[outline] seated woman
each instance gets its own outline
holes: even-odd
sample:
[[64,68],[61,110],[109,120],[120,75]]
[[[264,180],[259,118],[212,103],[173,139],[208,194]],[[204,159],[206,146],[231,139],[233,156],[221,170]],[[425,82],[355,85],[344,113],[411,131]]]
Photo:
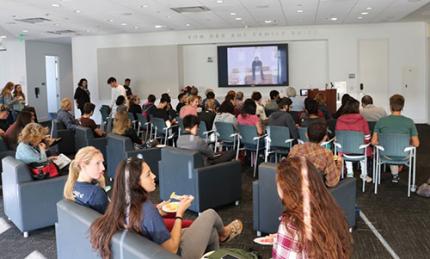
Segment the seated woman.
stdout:
[[272,259],[283,258],[324,258],[329,259],[346,258],[350,258],[352,253],[352,237],[348,230],[348,225],[343,213],[332,196],[325,187],[320,175],[312,164],[303,157],[295,157],[282,160],[278,166],[276,179],[278,194],[285,208],[285,210],[282,215],[277,235],[270,235],[274,240],[272,254]]
[[120,95],[116,100],[116,112],[126,112],[128,111],[127,100],[123,95]]
[[34,122],[33,117],[31,113],[27,111],[21,111],[18,115],[16,120],[7,130],[4,137],[6,143],[8,147],[8,149],[12,150],[16,150],[18,143],[18,136],[19,134],[26,125],[32,122]]
[[217,108],[216,104],[215,99],[207,99],[206,102],[205,108],[202,112],[198,113],[198,116],[201,121],[205,121],[204,122],[208,131],[212,129],[215,116],[216,116],[216,112]]
[[237,129],[237,120],[234,114],[235,107],[234,106],[232,100],[225,100],[221,105],[214,119],[213,124],[213,129],[216,130],[216,126],[215,123],[218,122],[223,122],[230,123],[234,125],[235,129]]
[[130,100],[130,105],[128,111],[128,112],[133,113],[134,119],[136,120],[138,119],[136,114],[142,114],[142,107],[140,105],[140,101],[141,101],[139,96],[135,95],[133,95]]
[[37,163],[41,163],[45,162],[49,159],[55,159],[55,157],[47,157],[46,152],[47,146],[44,142],[48,137],[48,128],[42,126],[36,123],[28,123],[23,129],[19,135],[18,140],[19,144],[18,144],[15,156],[16,160],[20,160],[26,164]]
[[110,243],[113,235],[117,232],[124,229],[138,233],[172,253],[177,254],[184,258],[201,258],[207,249],[216,250],[221,242],[229,241],[242,232],[243,226],[241,221],[235,220],[227,226],[224,226],[221,218],[214,210],[210,209],[201,213],[189,228],[182,229],[181,223],[186,209],[192,204],[193,196],[183,196],[176,211],[175,223],[171,232],[166,229],[160,211],[149,199],[149,193],[156,190],[155,176],[149,167],[142,159],[130,158],[126,161],[121,161],[117,168],[111,201],[105,214],[94,222],[90,228],[90,238],[93,249],[98,249],[102,258],[110,258],[112,254]]
[[64,198],[76,202],[76,203],[93,209],[104,215],[109,202],[107,194],[104,190],[105,185],[104,172],[105,168],[103,164],[104,161],[102,153],[97,149],[91,146],[86,147],[82,148],[76,153],[74,161],[73,159],[69,166],[69,171],[68,178],[65,184],[64,191]]
[[303,127],[308,127],[310,124],[318,122],[319,123],[326,123],[326,120],[322,117],[319,116],[319,113],[318,104],[315,100],[311,99],[308,99],[305,104],[305,108],[307,112],[305,116],[302,117],[300,126]]
[[[360,113],[359,109],[360,105],[359,101],[351,97],[346,102],[343,108],[343,114],[337,119],[336,124],[336,130],[345,131],[356,131],[364,134],[364,143],[369,143],[371,138],[368,123]],[[367,166],[364,160],[360,160],[361,172],[361,178],[367,182],[371,182],[372,178],[367,175]],[[346,160],[347,177],[353,177],[354,173],[353,169],[352,162]],[[367,156],[371,156],[372,153],[370,148],[367,148]]]
[[256,114],[257,105],[256,104],[254,100],[250,99],[246,99],[243,105],[241,112],[242,113],[238,115],[237,120],[238,124],[243,125],[247,125],[256,126],[258,135],[263,135],[264,133],[264,127],[260,119]]
[[133,128],[129,119],[127,111],[123,111],[121,112],[117,112],[114,119],[112,132],[115,134],[123,136],[128,137],[131,139],[133,143],[141,145],[143,142],[141,141],[143,140],[138,137],[136,132]]
[[73,102],[72,103],[71,99],[66,97],[61,100],[60,108],[58,112],[57,113],[57,120],[63,123],[67,129],[71,129],[74,130],[79,124],[78,119],[77,121],[72,113],[71,114]]
[[9,114],[9,110],[7,106],[3,104],[0,104],[0,136],[4,136],[5,133],[11,124],[9,120],[8,121]]
[[200,100],[198,96],[194,95],[190,95],[192,96],[189,96],[187,101],[187,105],[183,106],[180,110],[179,115],[180,118],[183,118],[188,115],[192,115],[197,116],[199,103]]
[[82,127],[90,128],[92,130],[94,137],[102,137],[106,135],[106,134],[102,129],[98,128],[95,122],[91,117],[94,113],[95,105],[92,103],[87,102],[89,103],[85,103],[82,110],[83,114],[80,119],[80,123]]

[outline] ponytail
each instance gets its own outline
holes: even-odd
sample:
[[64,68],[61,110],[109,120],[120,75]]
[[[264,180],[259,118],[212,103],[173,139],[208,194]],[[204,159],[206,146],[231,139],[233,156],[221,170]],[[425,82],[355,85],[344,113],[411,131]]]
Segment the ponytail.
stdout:
[[67,180],[65,184],[64,191],[64,198],[68,200],[74,201],[75,199],[73,193],[73,189],[76,182],[79,176],[79,171],[80,171],[78,163],[76,160],[72,160],[69,166],[69,172]]

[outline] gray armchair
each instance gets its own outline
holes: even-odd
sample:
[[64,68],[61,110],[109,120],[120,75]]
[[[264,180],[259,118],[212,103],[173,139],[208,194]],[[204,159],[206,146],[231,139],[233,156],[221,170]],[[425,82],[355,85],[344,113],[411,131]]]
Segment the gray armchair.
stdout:
[[4,211],[6,215],[27,238],[28,232],[37,229],[53,225],[57,221],[56,207],[56,203],[63,198],[63,192],[64,186],[67,176],[62,176],[50,179],[42,180],[33,180],[27,165],[11,156],[2,159],[3,171],[2,177],[3,183],[3,191]]
[[106,158],[106,154],[107,138],[105,137],[96,138],[93,133],[91,129],[89,128],[78,126],[75,130],[75,150],[77,151],[81,148],[88,146],[93,146],[101,151],[104,157]]
[[[9,150],[3,138],[0,138],[0,160],[8,156],[16,157],[15,156],[15,151],[13,150]],[[2,182],[1,175],[3,171],[2,167],[2,163],[0,163],[0,185],[2,185]]]
[[209,166],[204,166],[203,157],[196,151],[182,149],[170,147],[164,147],[161,152],[161,160],[159,164],[160,199],[167,200],[172,192],[179,194],[189,194],[195,197],[194,201],[189,209],[195,212],[201,212],[207,209],[229,204],[235,202],[237,205],[241,195],[241,171],[240,162],[236,160]]
[[[279,218],[281,215],[283,210],[283,206],[278,196],[276,186],[276,164],[270,163],[262,163],[259,168],[259,179],[253,182],[253,228],[257,231],[257,235],[261,235],[261,233],[273,233],[277,232],[279,224]],[[350,228],[354,227],[356,223],[355,215],[356,193],[356,182],[355,178],[348,178],[343,180],[335,187],[328,189],[333,196],[344,213]]]
[[161,148],[149,148],[145,149],[142,149],[131,151],[126,152],[126,156],[127,158],[132,157],[136,157],[141,154],[143,158],[148,165],[151,169],[153,173],[157,176],[157,180],[158,182],[159,172],[159,162],[161,159]]
[[61,141],[50,149],[51,150],[57,153],[72,154],[76,153],[75,146],[75,140],[74,136],[75,132],[72,130],[66,129],[64,124],[58,120],[54,119],[51,123],[51,136],[55,138],[59,138],[58,137],[62,138],[62,141]]
[[[91,246],[89,239],[89,229],[91,225],[101,214],[91,209],[67,200],[62,200],[57,203],[58,221],[55,225],[56,231],[56,237],[57,257],[60,259],[71,259],[78,258],[83,259],[100,258],[99,254]],[[166,251],[161,247],[147,239],[137,234],[130,231],[120,231],[114,235],[111,242],[112,258],[140,258],[145,259],[160,258],[173,259],[179,257]]]

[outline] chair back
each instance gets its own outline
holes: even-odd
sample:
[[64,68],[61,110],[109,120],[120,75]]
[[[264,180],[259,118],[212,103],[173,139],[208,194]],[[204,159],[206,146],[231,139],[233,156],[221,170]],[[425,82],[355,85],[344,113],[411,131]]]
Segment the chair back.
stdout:
[[299,137],[299,139],[303,141],[304,142],[309,142],[309,139],[307,135],[307,127],[298,127]]
[[239,131],[241,138],[240,142],[244,144],[245,145],[254,145],[258,142],[253,138],[258,137],[257,129],[256,126],[246,125],[238,125]]
[[165,133],[164,128],[166,128],[166,124],[164,120],[162,118],[152,117],[151,121],[154,126],[157,133],[157,135],[163,135],[163,137]]
[[130,121],[134,121],[135,119],[134,114],[130,112],[128,112],[128,117]]
[[176,117],[176,120],[179,127],[179,133],[182,134],[183,134],[184,131],[185,133],[185,129],[184,127],[182,118],[178,117]]
[[280,126],[268,126],[266,130],[267,130],[268,137],[270,138],[270,147],[284,148],[288,148],[291,147],[291,143],[285,143],[286,140],[290,139],[290,132],[288,127]]
[[107,176],[114,178],[115,172],[117,166],[121,160],[126,159],[126,152],[134,150],[133,144],[130,138],[113,134],[108,134],[107,139]]
[[104,122],[106,123],[105,127],[105,131],[106,133],[110,133],[112,132],[113,124],[113,118],[110,118],[110,117]]
[[340,143],[340,147],[338,148],[338,152],[339,151],[346,154],[364,154],[365,150],[366,149],[359,149],[360,145],[365,144],[364,139],[364,134],[361,132],[355,131],[351,131],[339,130],[337,131],[336,132],[336,143]]
[[408,153],[404,152],[405,148],[410,146],[410,136],[407,134],[385,133],[380,133],[382,134],[378,134],[378,139],[379,143],[384,149],[384,151],[380,151],[381,155],[391,157],[404,157],[408,155]]
[[236,133],[234,127],[235,126],[231,123],[223,122],[215,122],[216,130],[218,134],[218,140],[219,140],[225,143],[231,143],[233,144],[235,140],[235,138],[231,136],[231,135]]
[[207,136],[203,133],[207,132],[207,130],[206,123],[204,121],[200,121],[199,126],[199,136],[203,139],[207,138],[205,137]]
[[94,135],[91,129],[89,128],[84,127],[80,126],[77,126],[75,130],[75,149],[78,150],[81,148],[91,145],[91,141],[94,139]]
[[145,127],[143,126],[148,122],[146,118],[140,113],[136,113],[137,119],[140,124],[141,127]]
[[99,110],[100,110],[102,118],[102,121],[106,121],[106,118],[109,117],[109,116],[111,112],[111,108],[107,105],[102,105]]

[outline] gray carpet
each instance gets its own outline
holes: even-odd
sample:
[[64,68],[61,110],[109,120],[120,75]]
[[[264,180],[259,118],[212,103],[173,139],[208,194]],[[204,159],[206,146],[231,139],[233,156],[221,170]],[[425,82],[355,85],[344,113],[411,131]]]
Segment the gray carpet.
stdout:
[[[430,258],[430,231],[426,230],[430,223],[430,218],[428,214],[430,210],[430,203],[428,199],[413,194],[407,199],[407,171],[400,173],[401,179],[399,184],[391,184],[391,177],[387,173],[383,175],[378,195],[373,195],[373,186],[367,185],[366,193],[358,192],[358,205],[360,209],[369,219],[397,254],[402,258]],[[53,227],[31,232],[29,238],[24,239],[21,233],[9,222],[12,227],[0,235],[0,258],[24,258],[34,251],[37,250],[47,258],[56,258],[55,234]],[[226,223],[236,218],[240,218],[244,223],[244,233],[227,245],[230,247],[235,247],[258,252],[264,258],[270,258],[272,248],[256,245],[252,241],[255,237],[255,233],[252,229],[252,170],[248,168],[243,171],[242,199],[239,206],[226,206],[217,210]],[[353,258],[390,258],[389,254],[362,220],[357,219],[357,228],[353,231],[354,245]],[[421,146],[418,150],[417,169],[417,185],[421,184],[430,177],[430,165],[427,160],[430,156],[430,126],[419,124],[418,129],[420,134]],[[5,218],[3,211],[3,204],[1,199],[0,204],[0,218]],[[158,192],[152,194],[153,201],[158,201]],[[195,215],[188,213],[188,217],[195,217]]]

